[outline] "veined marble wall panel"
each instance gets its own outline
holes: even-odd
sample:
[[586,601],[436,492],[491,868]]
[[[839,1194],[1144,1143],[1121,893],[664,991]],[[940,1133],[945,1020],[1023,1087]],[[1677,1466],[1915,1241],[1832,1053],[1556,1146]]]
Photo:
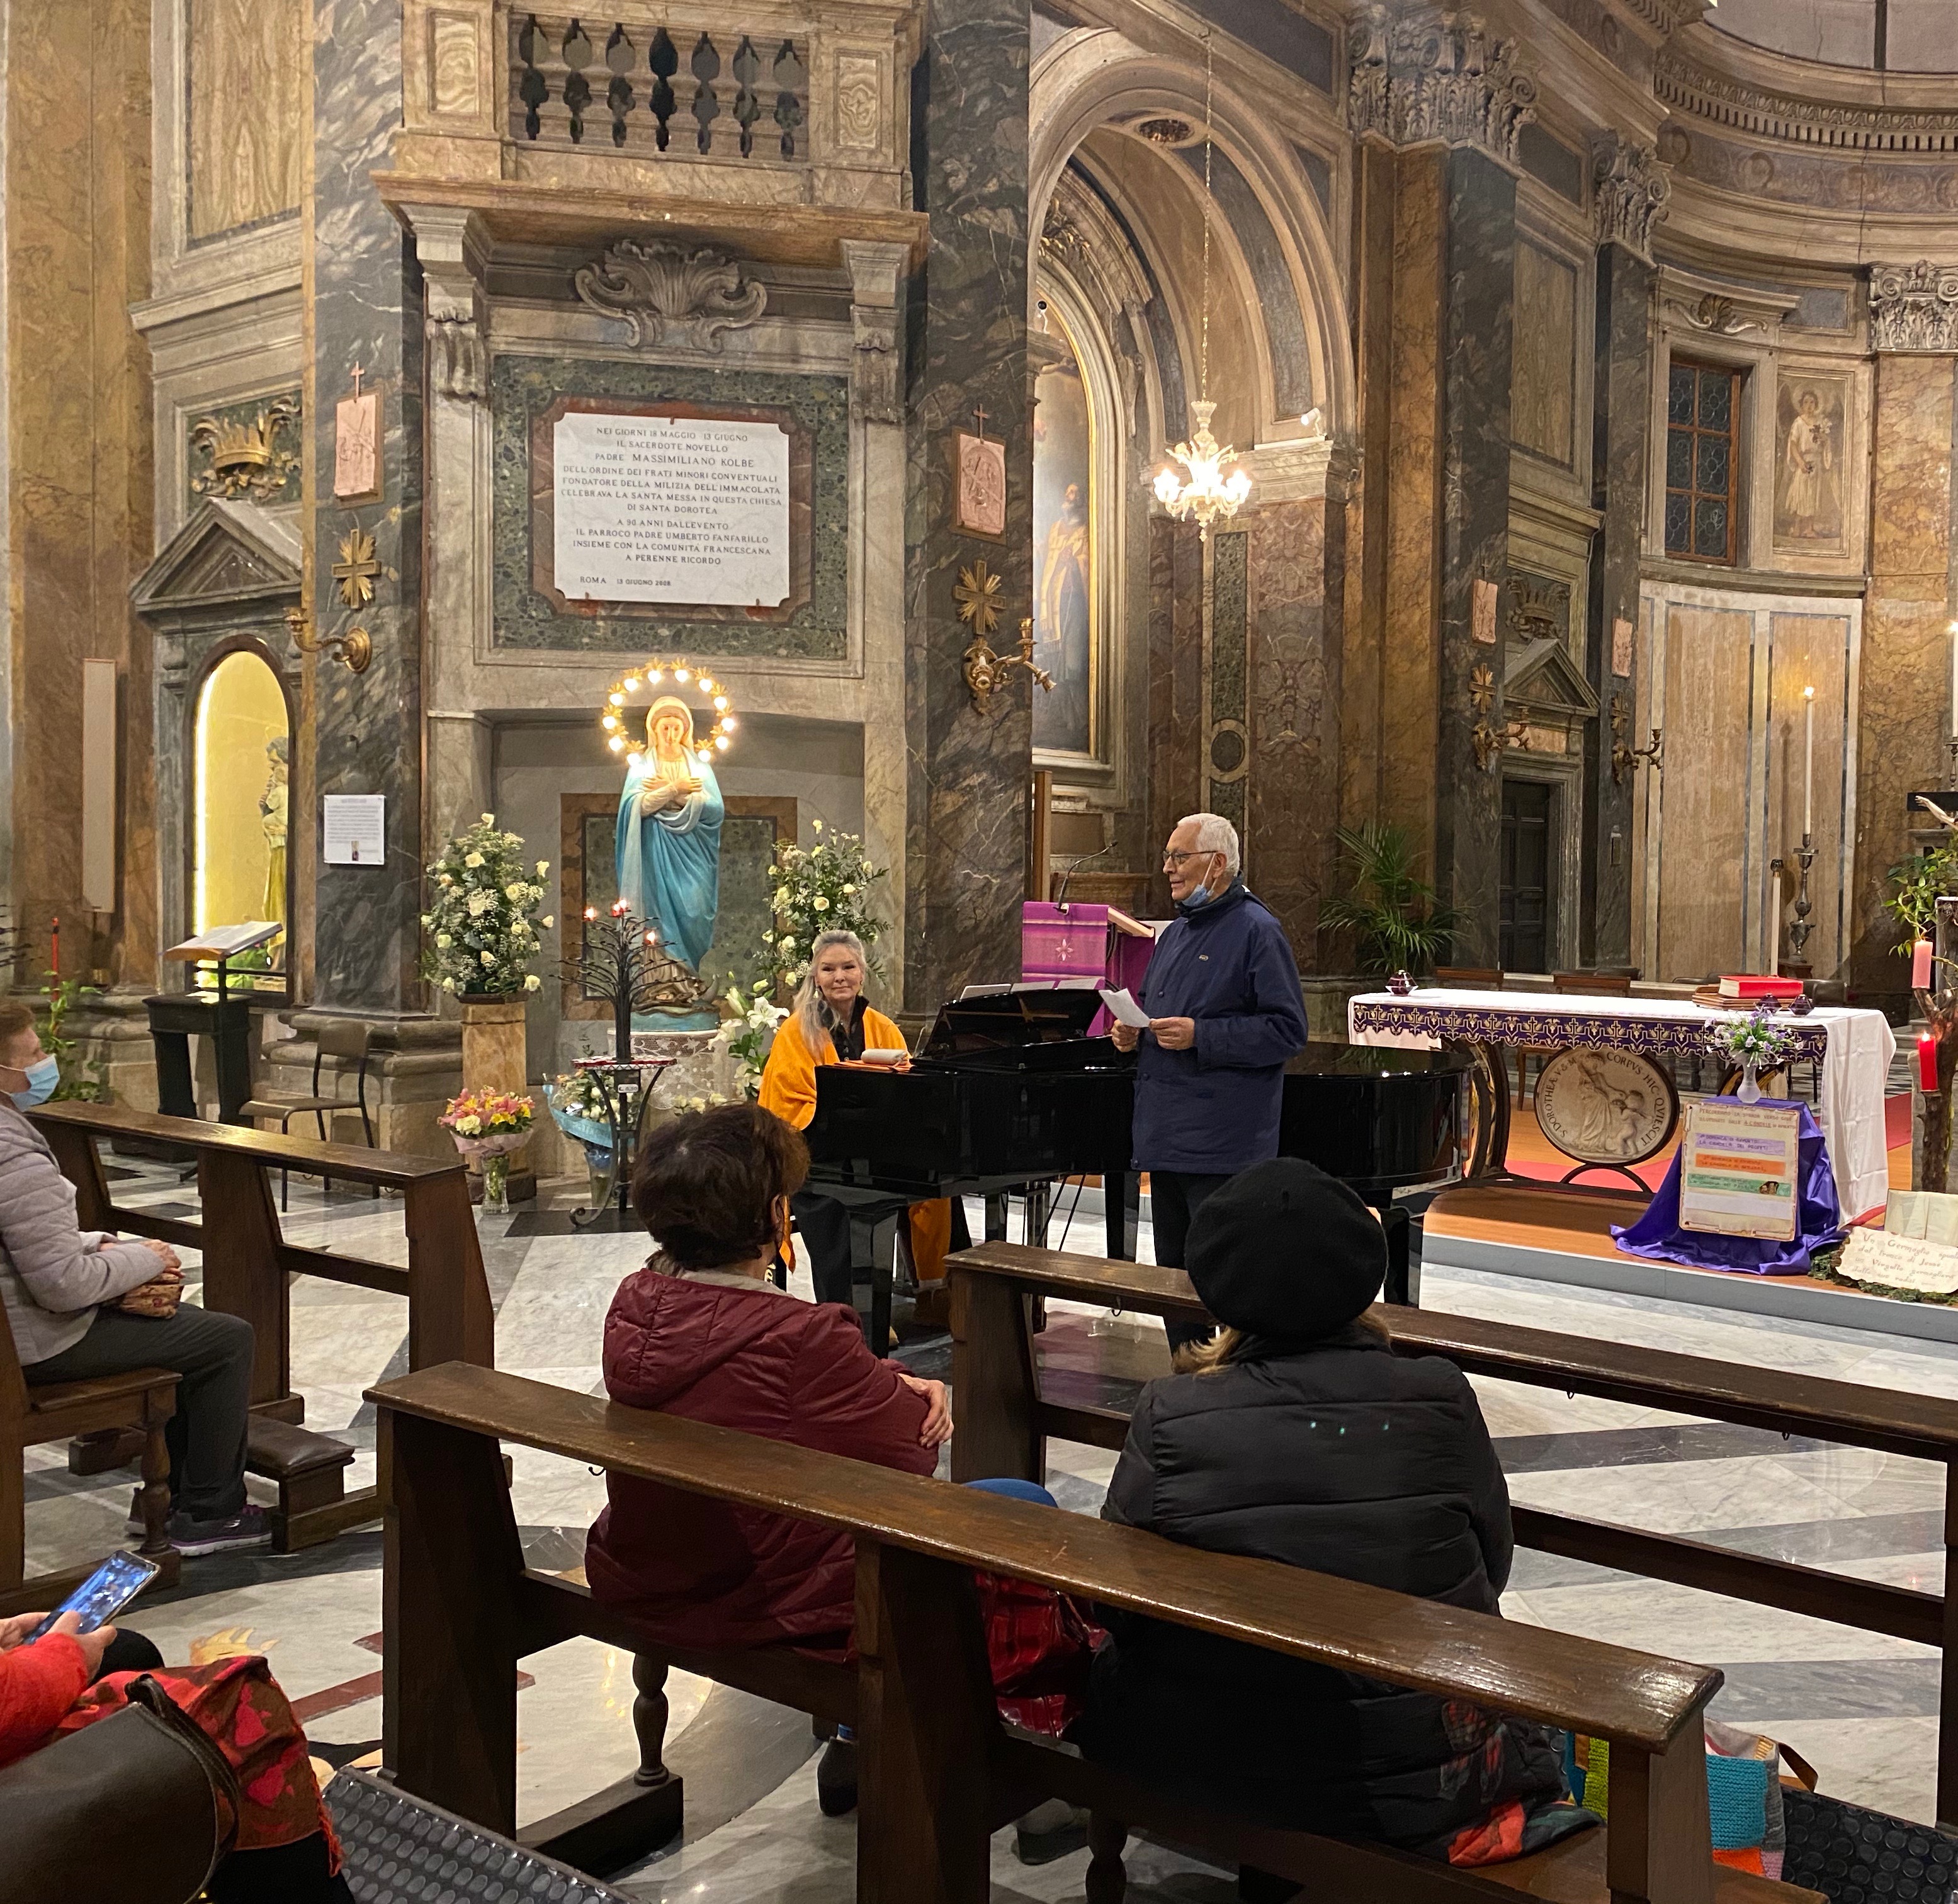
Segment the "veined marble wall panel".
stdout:
[[[848,654],[848,548],[850,418],[848,380],[839,377],[795,376],[748,369],[721,371],[652,363],[498,354],[492,373],[494,476],[494,646],[636,654],[676,647],[698,655],[742,655],[842,663]],[[814,440],[811,599],[783,623],[690,620],[683,614],[588,616],[559,613],[532,587],[532,420],[562,396],[787,408]]]
[[303,64],[310,23],[304,0],[188,0],[189,152],[187,230],[194,242],[290,213],[301,204],[304,178],[303,142],[306,98]]
[[1951,623],[1958,610],[1958,553],[1952,533],[1955,448],[1958,434],[1958,359],[1942,356],[1885,353],[1877,360],[1871,472],[1870,566],[1860,676],[1862,750],[1857,775],[1861,825],[1854,912],[1854,971],[1859,988],[1895,993],[1904,990],[1897,961],[1888,955],[1897,930],[1883,910],[1886,869],[1912,849],[1905,804],[1912,789],[1950,785],[1950,758],[1944,746],[1958,721],[1950,702]]
[[1511,399],[1513,441],[1562,468],[1570,469],[1574,460],[1575,395],[1577,282],[1575,266],[1526,240],[1519,240],[1516,252],[1514,367]]

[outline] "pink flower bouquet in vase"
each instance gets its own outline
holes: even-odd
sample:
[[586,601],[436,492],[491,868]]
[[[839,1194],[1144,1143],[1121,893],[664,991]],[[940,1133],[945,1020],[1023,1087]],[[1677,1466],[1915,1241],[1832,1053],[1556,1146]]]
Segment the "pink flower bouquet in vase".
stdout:
[[484,1181],[483,1208],[498,1213],[507,1213],[509,1156],[528,1141],[534,1121],[534,1106],[530,1096],[490,1091],[463,1093],[450,1101],[438,1122],[450,1132],[458,1150],[466,1157],[481,1158]]

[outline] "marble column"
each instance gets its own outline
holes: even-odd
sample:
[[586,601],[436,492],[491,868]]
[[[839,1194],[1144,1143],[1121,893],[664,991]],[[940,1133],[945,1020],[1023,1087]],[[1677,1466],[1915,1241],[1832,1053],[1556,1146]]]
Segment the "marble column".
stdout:
[[[0,416],[6,541],[0,610],[7,737],[0,749],[9,797],[0,832],[5,900],[22,930],[21,977],[36,989],[48,962],[49,918],[61,916],[63,973],[141,994],[157,980],[158,887],[154,806],[154,697],[149,635],[134,617],[128,593],[151,554],[154,513],[149,350],[128,323],[128,307],[150,292],[151,139],[149,9],[137,0],[95,0],[91,6],[14,6],[5,24],[4,261],[6,392]],[[115,910],[93,915],[83,911],[81,662],[89,657],[116,662],[119,707]]]
[[[853,638],[862,653],[864,681],[863,765],[864,839],[872,860],[888,869],[892,895],[906,892],[908,777],[905,722],[905,478],[904,306],[909,248],[901,243],[846,239],[841,249],[852,279],[851,457],[849,506]],[[893,974],[905,972],[905,908],[899,905],[879,947],[879,955]]]
[[[483,290],[488,246],[479,214],[445,207],[407,207],[423,280],[426,414],[425,482],[426,816],[430,838],[439,843],[493,807],[491,728],[470,703],[476,655],[486,643],[492,625],[491,431],[488,391],[487,312]],[[557,858],[556,842],[531,842],[531,857]]]
[[[1498,597],[1507,572],[1510,439],[1516,186],[1513,174],[1477,149],[1459,148],[1448,154],[1445,177],[1446,283],[1442,320],[1438,721],[1436,742],[1435,880],[1445,900],[1465,909],[1465,923],[1453,949],[1455,962],[1483,965],[1497,962],[1500,833],[1500,754],[1489,747],[1490,729],[1499,737],[1505,720],[1502,700],[1503,616]],[[1478,670],[1493,673],[1494,705],[1479,705],[1485,689]]]
[[[369,174],[388,163],[390,141],[403,116],[401,0],[313,0],[314,147],[310,214],[313,392],[308,410],[315,450],[312,613],[322,635],[363,626],[372,640],[372,663],[361,675],[324,654],[309,663],[314,797],[380,794],[386,798],[386,863],[379,867],[318,865],[312,998],[326,1008],[389,1015],[423,1009],[423,987],[417,974],[423,845],[421,558],[423,437],[422,287],[410,239],[375,192]],[[372,499],[342,501],[334,496],[336,404],[353,391],[356,366],[362,389],[380,393],[379,490]],[[350,606],[342,600],[331,571],[345,537],[357,530],[373,538],[373,600]]]
[[[1031,400],[1027,357],[1029,18],[1025,0],[947,0],[930,11],[915,95],[914,191],[930,220],[927,269],[915,290],[908,379],[906,615],[908,777],[905,998],[909,1009],[927,1011],[969,982],[1017,977],[1025,871],[1026,794],[1031,769],[1030,681],[1017,669],[983,710],[974,705],[962,672],[970,632],[958,618],[953,592],[961,570],[981,561],[1001,580],[992,645],[1003,651],[1015,648],[1021,619],[1032,614]],[[1005,534],[998,540],[962,533],[955,527],[955,437],[984,410],[985,432],[1006,443],[1007,504]]]
[[1591,564],[1587,677],[1600,706],[1584,763],[1584,838],[1579,934],[1580,962],[1588,967],[1623,965],[1630,957],[1633,775],[1614,775],[1611,759],[1615,721],[1632,746],[1639,585],[1650,427],[1651,318],[1654,269],[1649,262],[1621,244],[1609,242],[1598,253],[1592,502],[1603,516]]
[[1203,806],[1204,796],[1204,605],[1206,594],[1205,551],[1196,525],[1157,513],[1149,519],[1149,594],[1147,779],[1149,802],[1145,857],[1138,863],[1152,871],[1149,917],[1168,917],[1171,901],[1158,860],[1162,847],[1180,817]]
[[1953,537],[1954,464],[1958,445],[1958,337],[1937,353],[1890,350],[1877,328],[1870,506],[1870,573],[1861,641],[1855,884],[1849,978],[1860,996],[1906,993],[1909,974],[1890,952],[1898,929],[1884,908],[1887,868],[1912,850],[1906,805],[1912,789],[1948,785],[1952,620],[1958,613],[1958,540]]

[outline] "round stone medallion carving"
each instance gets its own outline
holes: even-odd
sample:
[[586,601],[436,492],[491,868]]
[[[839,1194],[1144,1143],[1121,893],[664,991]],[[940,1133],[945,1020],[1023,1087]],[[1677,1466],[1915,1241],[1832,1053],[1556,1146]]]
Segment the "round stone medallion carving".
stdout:
[[1646,1160],[1663,1148],[1672,1135],[1678,1119],[1678,1094],[1669,1072],[1652,1057],[1639,1053],[1608,1049],[1572,1048],[1558,1053],[1545,1061],[1538,1078],[1535,1099],[1538,1123],[1548,1141],[1567,1156],[1589,1164],[1628,1165]]

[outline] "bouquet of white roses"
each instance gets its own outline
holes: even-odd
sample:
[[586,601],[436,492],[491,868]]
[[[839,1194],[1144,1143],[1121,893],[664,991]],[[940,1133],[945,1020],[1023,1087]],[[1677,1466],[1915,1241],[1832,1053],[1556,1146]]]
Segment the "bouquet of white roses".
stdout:
[[[537,908],[544,895],[548,861],[536,861],[534,873],[522,860],[523,839],[496,827],[493,815],[485,813],[480,822],[451,840],[430,872],[432,892],[429,909],[423,914],[425,972],[453,995],[507,995],[540,990],[541,980],[529,969],[540,949]],[[548,915],[540,922],[547,929],[555,923]]]
[[777,845],[772,899],[777,929],[763,934],[767,968],[775,986],[795,985],[806,973],[815,936],[829,929],[851,930],[870,949],[882,928],[870,906],[872,889],[886,876],[886,870],[871,863],[860,835],[834,833],[825,839],[822,822],[813,822],[818,842],[807,849],[792,842]]

